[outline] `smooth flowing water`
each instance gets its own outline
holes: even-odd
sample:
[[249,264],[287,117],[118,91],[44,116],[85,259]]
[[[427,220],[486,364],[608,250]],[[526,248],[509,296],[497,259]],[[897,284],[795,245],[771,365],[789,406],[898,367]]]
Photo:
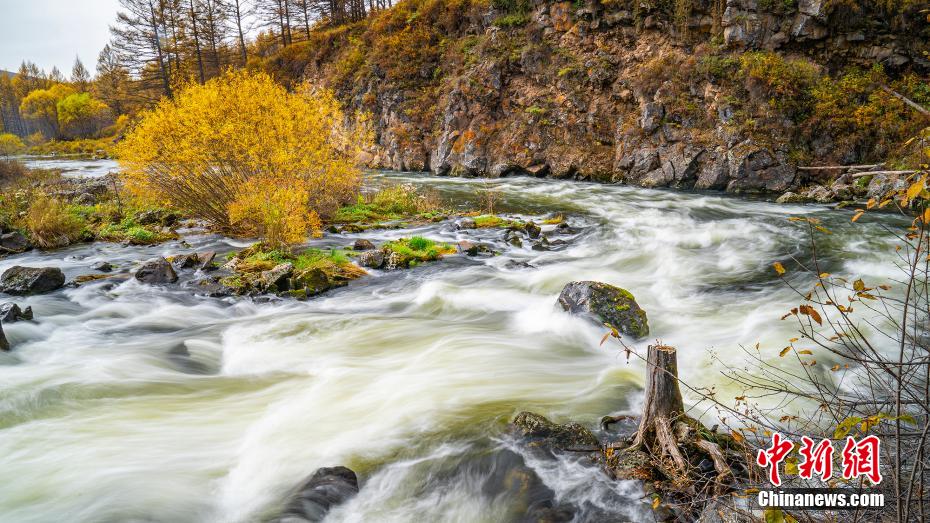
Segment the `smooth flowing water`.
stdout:
[[[602,415],[638,411],[644,374],[641,363],[626,360],[615,345],[598,346],[605,329],[559,311],[554,304],[563,285],[572,280],[600,280],[630,289],[649,316],[651,336],[678,347],[681,378],[729,392],[709,351],[738,360],[741,346],[759,344],[775,356],[795,329],[778,318],[799,299],[776,278],[771,262],[806,257],[807,232],[786,219],[790,215],[818,216],[834,231],[819,248],[825,271],[865,278],[890,278],[894,242],[878,218],[851,225],[850,214],[816,206],[786,206],[721,196],[525,178],[490,181],[373,173],[370,184],[408,183],[435,188],[450,202],[475,201],[488,185],[499,191],[501,211],[536,217],[560,211],[579,232],[562,250],[512,249],[491,259],[454,256],[407,271],[377,273],[312,301],[261,303],[195,297],[180,288],[101,282],[16,301],[34,308],[37,321],[4,326],[14,351],[0,354],[0,522],[111,522],[262,521],[276,514],[289,491],[320,466],[346,465],[360,473],[361,494],[329,514],[328,521],[509,521],[521,512],[520,494],[500,485],[500,448],[533,469],[561,502],[579,506],[578,521],[591,514],[611,515],[607,520],[652,520],[649,508],[635,482],[617,482],[571,458],[545,462],[525,453],[508,437],[507,422],[520,410],[536,411],[561,422],[575,420],[594,428]],[[246,244],[191,232],[185,241],[148,248],[96,243],[50,253],[33,252],[0,260],[0,270],[16,264],[61,266],[69,277],[91,272],[91,265],[104,259],[125,270],[150,257],[207,249],[228,251]],[[451,242],[464,238],[499,242],[500,231],[457,231],[447,222],[414,229],[329,236],[313,243],[325,246],[346,245],[360,236],[376,241],[415,234]],[[512,260],[529,262],[534,268],[513,268]]]

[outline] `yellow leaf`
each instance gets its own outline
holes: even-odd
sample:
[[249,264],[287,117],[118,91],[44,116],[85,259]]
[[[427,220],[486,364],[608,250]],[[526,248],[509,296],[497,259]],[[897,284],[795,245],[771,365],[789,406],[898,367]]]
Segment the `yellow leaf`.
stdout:
[[778,275],[784,275],[786,271],[783,265],[779,262],[774,262],[773,266]]
[[786,347],[780,351],[779,355],[780,357],[784,357],[791,349],[790,345],[789,347]]
[[733,431],[731,434],[733,439],[738,443],[742,443],[745,441],[745,437],[738,431]]
[[922,176],[919,180],[915,182],[907,189],[906,194],[906,200],[908,201],[912,200],[917,197],[924,188],[926,176]]
[[797,352],[800,355],[812,355],[812,351],[808,349],[805,349]]
[[652,509],[654,510],[658,508],[661,502],[661,498],[657,496],[656,496],[653,501],[652,504]]
[[853,286],[854,290],[857,291],[862,291],[865,289],[865,285],[863,281],[864,280],[858,279],[854,281]]
[[792,343],[796,342],[800,339],[795,337],[796,338],[793,338],[789,339],[789,342]]
[[813,307],[806,305],[800,305],[799,308],[799,312],[808,316],[819,325],[822,325],[822,320],[819,314]]
[[857,210],[853,217],[851,219],[852,222],[856,222],[864,213],[866,211],[861,210]]

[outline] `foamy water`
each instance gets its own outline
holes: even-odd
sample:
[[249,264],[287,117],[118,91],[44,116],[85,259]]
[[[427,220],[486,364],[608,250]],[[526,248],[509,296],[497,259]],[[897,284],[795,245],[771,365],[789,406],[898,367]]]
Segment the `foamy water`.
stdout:
[[[180,289],[100,282],[16,302],[34,307],[37,321],[3,326],[15,350],[0,356],[0,522],[76,521],[243,522],[272,518],[291,489],[319,466],[347,465],[360,473],[361,494],[329,514],[330,521],[506,521],[519,512],[520,502],[511,492],[493,490],[495,471],[504,465],[492,456],[505,452],[534,471],[560,502],[579,506],[579,520],[587,513],[610,514],[621,520],[651,520],[637,484],[612,480],[570,456],[555,462],[524,454],[507,435],[507,421],[520,410],[533,410],[561,422],[575,420],[594,428],[602,415],[637,411],[641,397],[643,366],[625,360],[615,346],[599,347],[603,329],[555,309],[557,293],[568,281],[592,279],[627,287],[650,316],[651,337],[678,347],[681,378],[730,391],[708,351],[739,359],[741,346],[759,343],[775,357],[795,329],[778,318],[799,300],[776,278],[770,263],[806,254],[806,232],[785,219],[790,215],[820,216],[834,232],[821,252],[827,272],[867,278],[887,277],[894,243],[878,222],[849,224],[849,214],[814,206],[784,206],[712,195],[667,192],[580,183],[517,178],[490,182],[501,194],[501,209],[526,217],[562,211],[579,232],[562,251],[542,252],[515,248],[498,257],[473,259],[455,256],[405,272],[380,272],[312,301],[267,303],[197,298]],[[61,266],[70,279],[103,259],[127,269],[152,256],[212,248],[225,252],[243,244],[211,236],[189,236],[190,248],[174,244],[146,247],[99,244],[50,253],[29,253],[0,260],[0,270],[16,264]],[[416,234],[447,241],[462,239],[499,240],[500,231],[455,231],[447,222],[410,230],[327,236],[319,245],[347,245],[360,236],[377,241]],[[408,182],[434,187],[452,201],[474,200],[485,181],[376,174],[371,183]],[[528,261],[535,269],[508,269],[510,260]]]

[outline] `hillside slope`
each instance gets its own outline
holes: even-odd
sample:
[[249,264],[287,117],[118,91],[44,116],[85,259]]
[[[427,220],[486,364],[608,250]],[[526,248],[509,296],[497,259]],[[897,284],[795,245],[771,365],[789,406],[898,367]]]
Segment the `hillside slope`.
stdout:
[[355,25],[317,31],[309,42],[269,51],[261,65],[287,84],[308,77],[332,86],[350,107],[374,114],[378,146],[370,158],[372,166],[401,170],[429,170],[437,174],[501,176],[516,173],[620,182],[652,187],[665,186],[745,192],[781,192],[828,180],[813,178],[795,169],[800,164],[914,163],[914,144],[901,146],[927,126],[929,122],[883,86],[925,105],[930,103],[926,43],[930,37],[923,3],[834,0],[680,0],[640,3],[615,1],[407,0],[390,10]]

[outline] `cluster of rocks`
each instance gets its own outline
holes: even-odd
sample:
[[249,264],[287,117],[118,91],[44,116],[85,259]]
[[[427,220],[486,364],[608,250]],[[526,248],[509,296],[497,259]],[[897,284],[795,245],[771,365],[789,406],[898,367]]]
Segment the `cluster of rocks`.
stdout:
[[25,309],[21,309],[18,304],[12,302],[8,302],[0,305],[0,351],[9,351],[11,348],[10,344],[5,335],[2,325],[13,323],[20,321],[32,321],[34,318],[32,307],[28,305]]
[[777,198],[777,203],[817,203],[852,202],[865,200],[873,198],[877,201],[883,200],[889,195],[907,187],[906,174],[885,173],[873,175],[865,175],[859,174],[853,169],[843,174],[831,183],[820,185],[816,184],[797,191],[787,191]]
[[[552,235],[564,236],[578,234],[577,230],[573,228],[565,221],[559,222],[550,232],[544,232],[543,227],[532,220],[525,222],[505,221],[501,238],[507,245],[517,248],[523,248],[528,245],[533,251],[545,251],[557,249],[565,246],[569,243],[565,239],[559,238],[551,239]],[[483,253],[492,253],[491,247],[480,245],[470,241],[464,241],[459,244],[460,250],[471,256],[476,256]],[[455,228],[459,230],[473,230],[479,228],[473,218],[463,218],[455,222]]]

